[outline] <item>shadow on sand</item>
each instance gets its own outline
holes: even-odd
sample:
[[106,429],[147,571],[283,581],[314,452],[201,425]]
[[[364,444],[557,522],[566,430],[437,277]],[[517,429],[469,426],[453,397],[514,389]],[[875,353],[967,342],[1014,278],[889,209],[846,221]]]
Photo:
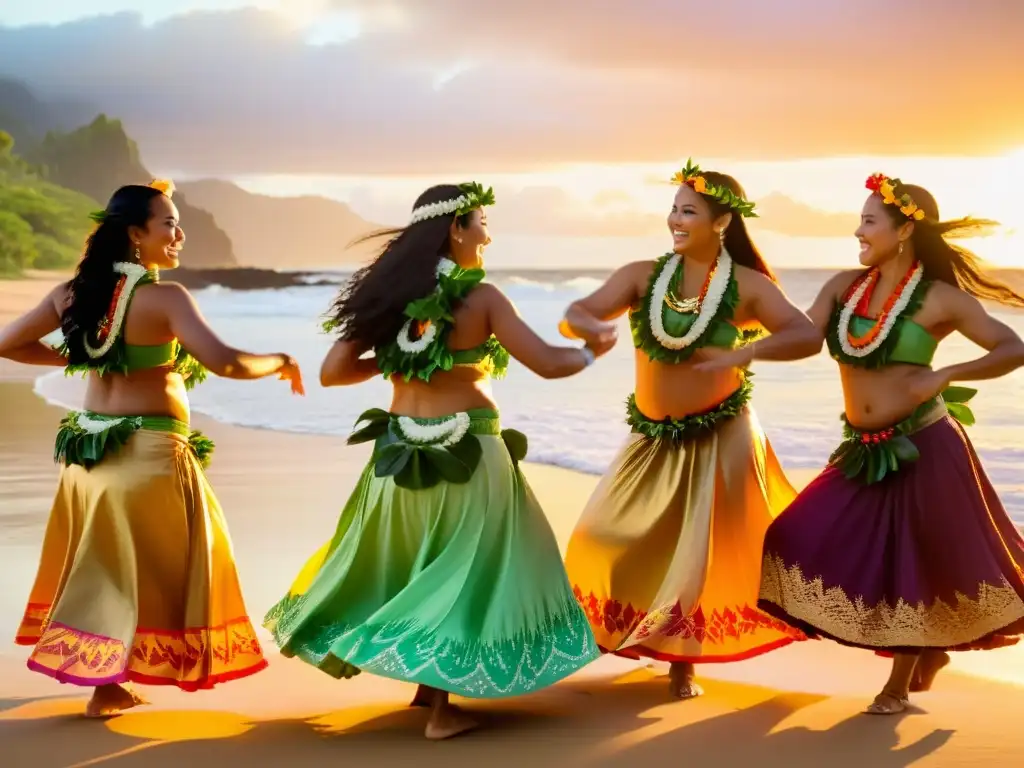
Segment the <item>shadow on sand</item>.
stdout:
[[254,721],[229,712],[138,710],[102,723],[81,718],[85,698],[0,700],[0,741],[4,765],[32,768],[83,768],[94,765],[112,768],[200,768],[230,765],[298,767],[340,764],[394,765],[423,764],[426,748],[448,768],[467,766],[534,768],[544,766],[681,765],[695,761],[728,768],[735,766],[804,766],[905,768],[942,747],[953,732],[936,730],[903,747],[895,731],[902,717],[872,717],[856,714],[823,731],[782,723],[808,707],[828,703],[828,697],[800,694],[782,694],[754,686],[710,681],[700,702],[667,702],[665,678],[563,684],[534,695],[507,701],[471,702],[466,706],[480,717],[481,729],[445,743],[425,743],[422,734],[426,713],[392,704],[342,709],[310,718]]

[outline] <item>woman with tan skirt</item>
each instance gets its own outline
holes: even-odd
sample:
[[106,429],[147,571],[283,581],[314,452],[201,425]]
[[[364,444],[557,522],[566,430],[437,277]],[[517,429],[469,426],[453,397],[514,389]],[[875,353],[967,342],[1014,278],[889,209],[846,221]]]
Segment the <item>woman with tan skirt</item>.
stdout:
[[[748,235],[742,218],[756,214],[733,178],[688,164],[673,180],[679,185],[668,220],[674,249],[656,261],[635,262],[618,269],[598,291],[570,306],[562,325],[562,334],[587,339],[602,323],[628,312],[636,354],[636,390],[626,401],[630,436],[590,500],[569,542],[566,560],[567,572],[603,652],[634,658],[646,657],[671,663],[671,693],[684,700],[702,693],[694,678],[694,663],[738,661],[784,646],[803,635],[757,609],[762,541],[767,526],[796,497],[749,403],[752,390],[751,374],[745,370],[752,360],[795,360],[820,352],[822,337],[805,315],[788,301]],[[751,342],[764,329],[770,335]]]

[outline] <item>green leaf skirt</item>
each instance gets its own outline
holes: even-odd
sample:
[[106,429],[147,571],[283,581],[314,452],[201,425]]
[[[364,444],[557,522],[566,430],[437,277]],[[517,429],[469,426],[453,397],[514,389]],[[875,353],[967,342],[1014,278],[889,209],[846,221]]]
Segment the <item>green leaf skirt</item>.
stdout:
[[213,442],[199,431],[190,429],[188,424],[170,417],[158,416],[114,416],[98,414],[88,411],[70,411],[60,423],[54,447],[54,462],[68,465],[77,464],[89,469],[96,465],[107,455],[119,451],[136,431],[140,429],[177,434],[188,438],[190,448],[202,467],[208,468],[215,447]]
[[975,424],[974,414],[967,404],[978,390],[951,385],[941,395],[920,405],[904,420],[888,428],[876,430],[862,430],[852,425],[843,413],[843,440],[830,457],[829,464],[840,470],[849,479],[858,478],[866,484],[874,484],[897,472],[902,465],[919,460],[920,453],[911,436],[915,433],[949,416],[965,426]]

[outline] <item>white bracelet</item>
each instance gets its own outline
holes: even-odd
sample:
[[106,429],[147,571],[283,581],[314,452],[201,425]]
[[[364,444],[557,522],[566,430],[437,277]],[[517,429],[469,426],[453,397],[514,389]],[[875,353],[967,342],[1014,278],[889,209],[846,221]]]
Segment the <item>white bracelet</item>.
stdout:
[[593,351],[587,347],[580,348],[580,350],[583,355],[584,359],[584,367],[588,367],[594,363],[596,359],[596,357]]

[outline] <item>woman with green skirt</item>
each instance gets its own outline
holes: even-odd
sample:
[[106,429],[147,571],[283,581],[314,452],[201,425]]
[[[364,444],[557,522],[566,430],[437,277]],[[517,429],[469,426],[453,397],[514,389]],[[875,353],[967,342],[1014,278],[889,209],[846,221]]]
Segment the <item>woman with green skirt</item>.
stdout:
[[526,454],[526,437],[501,425],[488,380],[503,374],[512,356],[543,378],[567,377],[582,370],[614,345],[617,333],[611,323],[596,329],[585,348],[549,346],[523,322],[512,303],[498,288],[483,282],[482,253],[490,242],[483,206],[493,204],[493,192],[475,184],[433,186],[418,198],[407,227],[372,234],[389,238],[378,257],[355,275],[339,293],[326,326],[340,335],[321,367],[323,386],[354,385],[382,374],[394,384],[390,410],[370,409],[360,417],[349,443],[374,442],[372,457],[342,512],[334,537],[309,560],[287,594],[264,620],[285,656],[296,656],[337,678],[367,672],[419,685],[412,705],[430,708],[426,737],[441,740],[474,728],[475,720],[449,702],[449,694],[481,698],[512,696],[543,688],[577,671],[599,655],[591,629],[570,588],[552,530],[518,465]]

